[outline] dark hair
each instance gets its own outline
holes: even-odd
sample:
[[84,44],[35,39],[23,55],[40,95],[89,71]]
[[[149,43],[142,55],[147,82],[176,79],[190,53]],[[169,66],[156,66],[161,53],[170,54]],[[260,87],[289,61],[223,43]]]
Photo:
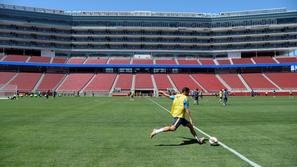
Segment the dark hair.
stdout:
[[190,92],[190,89],[188,87],[184,87],[182,90],[182,93],[186,92]]

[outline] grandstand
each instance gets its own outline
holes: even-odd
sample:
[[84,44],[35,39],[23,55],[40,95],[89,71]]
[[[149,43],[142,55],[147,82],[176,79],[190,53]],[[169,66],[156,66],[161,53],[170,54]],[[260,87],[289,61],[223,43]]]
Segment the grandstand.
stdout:
[[297,94],[296,76],[297,58],[297,12],[284,9],[274,9],[243,12],[213,14],[187,13],[137,12],[70,12],[1,4],[0,9],[0,90],[11,84],[17,85],[20,93],[55,91],[62,94],[93,95],[128,95],[131,90],[135,91],[137,95],[158,95],[158,90],[170,90],[179,91],[185,86],[203,91],[207,95],[213,95],[222,89],[227,89],[234,95],[246,95],[253,90],[259,93],[277,91],[279,95],[286,95],[290,92]]

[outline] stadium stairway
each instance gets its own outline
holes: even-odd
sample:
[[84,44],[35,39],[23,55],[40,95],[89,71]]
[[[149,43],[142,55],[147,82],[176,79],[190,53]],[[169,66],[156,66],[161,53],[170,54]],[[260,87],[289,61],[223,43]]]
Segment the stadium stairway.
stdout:
[[241,75],[242,74],[237,74],[239,78],[249,92],[252,90],[251,88],[244,79]]
[[[20,73],[13,79],[9,82],[7,84],[13,85],[17,85],[17,89],[21,92],[31,92],[36,84],[40,78],[41,77],[41,73],[31,73],[23,72],[21,73]],[[4,89],[6,88],[4,87],[3,87]]]
[[16,72],[0,72],[1,76],[0,74],[0,89],[5,87],[13,80],[17,77],[18,73]]
[[268,77],[263,73],[262,74],[264,78],[265,78],[272,84],[276,87],[279,89],[277,90],[282,90],[282,88],[280,87],[275,83]]
[[226,88],[229,90],[233,90],[232,89],[220,76],[221,75],[215,74],[216,77],[224,86]]
[[136,76],[134,75],[132,75],[132,79],[131,90],[135,90],[135,82]]
[[226,83],[226,87],[228,88],[227,86],[229,86],[231,91],[236,92],[246,91],[248,90],[240,78],[237,74],[218,74],[216,75],[220,78],[222,83]]
[[64,80],[65,76],[64,74],[49,73],[45,73],[45,75],[41,82],[37,88],[37,92],[38,91],[44,92],[49,90],[53,91],[57,90],[56,89],[63,80]]
[[154,90],[154,92],[155,96],[159,96],[157,85],[153,74],[151,74],[151,79],[153,84]]
[[90,80],[83,86],[79,93],[82,94],[85,90],[95,78],[96,78],[97,74],[94,74]]
[[0,61],[3,61],[6,57],[6,55],[0,55]]
[[39,86],[42,82],[45,76],[45,72],[44,74],[43,72],[40,78],[34,87],[32,91],[35,92]]
[[200,90],[202,89],[204,92],[208,93],[208,90],[203,87],[192,75],[189,75],[192,80],[197,84]]
[[176,93],[177,92],[179,91],[176,86],[172,79],[170,78],[169,74],[165,75],[167,76],[168,80],[174,89]]
[[86,85],[81,91],[81,93],[86,93],[87,95],[91,95],[91,93],[93,93],[97,95],[109,95],[110,90],[112,87],[115,79],[117,75],[115,74],[101,73],[97,73],[99,74],[95,74],[91,80]]
[[119,74],[117,74],[114,81],[113,82],[112,86],[109,92],[109,96],[112,96],[112,94],[115,88],[117,82],[119,78]]
[[294,73],[289,72],[285,73],[265,73],[266,76],[272,81],[284,90],[297,90],[297,73]]
[[274,90],[278,88],[275,86],[270,82],[260,73],[244,73],[246,74],[241,74],[243,78],[249,86],[251,88],[255,90],[259,91]]

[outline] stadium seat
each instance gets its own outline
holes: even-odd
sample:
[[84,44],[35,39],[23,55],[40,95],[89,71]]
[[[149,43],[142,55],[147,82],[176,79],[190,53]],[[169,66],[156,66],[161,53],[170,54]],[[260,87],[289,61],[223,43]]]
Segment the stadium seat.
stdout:
[[51,59],[52,58],[46,57],[32,56],[29,60],[28,62],[44,63],[50,63]]
[[197,60],[195,59],[178,59],[178,63],[184,65],[192,64],[196,65],[199,64]]
[[109,63],[110,64],[130,64],[130,60],[132,59],[124,58],[110,58]]
[[135,89],[138,90],[148,90],[146,89],[150,90],[154,89],[153,82],[152,84],[151,74],[136,74],[135,77]]
[[113,84],[116,77],[116,74],[107,74],[103,73],[101,74],[96,74],[96,75],[90,82],[86,87],[84,90],[84,92],[109,92],[112,87]]
[[3,61],[16,62],[26,62],[28,60],[29,56],[17,55],[7,55],[4,59]]
[[89,81],[93,76],[95,74],[87,73],[73,73],[68,75],[58,88],[57,91],[58,92],[68,92],[66,93],[76,92],[76,93],[80,91]]
[[153,64],[153,60],[151,59],[133,59],[132,65],[133,64]]
[[188,74],[171,74],[169,75],[171,79],[174,83],[178,90],[181,91],[184,86],[188,87],[192,90],[197,89],[197,88],[201,90],[203,89],[198,85],[195,82]]
[[192,74],[193,78],[199,83],[200,83],[201,86],[207,90],[209,91],[207,92],[213,92],[218,91],[222,89],[223,89],[227,88],[216,78],[215,74]]
[[228,59],[217,59],[217,61],[219,64],[220,65],[224,65],[231,64],[230,60]]
[[265,63],[269,64],[273,64],[277,63],[275,60],[274,61],[272,57],[254,57],[253,59],[256,63],[257,64],[265,64]]
[[64,74],[52,73],[46,73],[44,77],[39,85],[36,90],[43,92],[50,90],[54,90],[63,79],[65,76]]
[[249,58],[233,58],[232,60],[233,64],[253,64],[252,60]]
[[155,60],[156,64],[174,64],[175,66],[176,62],[174,59],[157,59]]
[[286,63],[297,62],[297,58],[293,57],[278,57],[280,58],[276,58],[278,62],[279,61],[281,63]]
[[96,58],[90,57],[85,61],[85,64],[106,64],[108,60],[108,58],[98,58],[100,57]]
[[63,64],[67,61],[67,59],[62,57],[54,57],[52,61],[52,63],[56,63]]
[[291,72],[287,72],[282,73],[265,73],[265,75],[280,87],[283,89],[297,89],[297,73]]
[[132,74],[119,74],[119,77],[116,83],[115,88],[119,88],[123,90],[124,91],[129,91],[131,90],[132,82]]
[[230,86],[232,90],[246,90],[246,87],[245,86],[240,79],[237,74],[219,74],[220,77]]
[[174,87],[170,82],[167,76],[167,74],[154,74],[154,78],[156,83],[156,85],[159,91],[160,90],[167,90],[169,88],[174,88]]
[[18,88],[19,92],[31,92],[36,84],[39,80],[41,76],[41,73],[33,73],[21,72],[23,73],[18,73],[18,74],[10,83],[9,81],[9,85],[17,85],[17,90]]
[[71,57],[67,62],[67,64],[83,64],[85,62],[86,58],[82,57]]
[[199,59],[200,63],[203,65],[215,65],[214,61],[212,60],[214,59]]
[[16,72],[0,72],[0,88],[10,80],[16,75]]
[[245,74],[241,74],[244,79],[250,87],[251,88],[255,90],[257,90],[258,88],[258,90],[277,89],[274,85],[267,80],[261,73],[243,73]]

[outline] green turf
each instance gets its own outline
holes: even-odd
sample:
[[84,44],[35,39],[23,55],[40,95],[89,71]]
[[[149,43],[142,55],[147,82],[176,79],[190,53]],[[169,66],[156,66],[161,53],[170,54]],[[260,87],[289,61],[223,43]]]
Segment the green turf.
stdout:
[[[181,127],[174,133],[161,134],[152,140],[148,136],[152,129],[171,123],[172,119],[168,113],[146,98],[137,98],[132,102],[128,98],[92,97],[64,97],[55,99],[25,98],[14,101],[0,100],[0,167],[10,166],[14,167],[19,166],[33,167],[38,166],[81,166],[85,167],[98,166],[115,166],[119,167],[144,166],[205,166],[209,167],[216,166],[236,167],[249,165],[222,147],[212,147],[207,144],[201,145],[189,142],[191,137],[188,129]],[[296,144],[297,138],[297,98],[283,97],[257,97],[253,99],[249,97],[230,97],[230,106],[224,107],[219,105],[215,97],[205,97],[201,102],[200,106],[191,105],[194,120],[197,126],[206,132],[217,137],[221,141],[262,166],[297,166],[297,148]],[[155,98],[160,104],[169,108],[170,100],[163,98]],[[178,145],[185,141],[186,145]]]

